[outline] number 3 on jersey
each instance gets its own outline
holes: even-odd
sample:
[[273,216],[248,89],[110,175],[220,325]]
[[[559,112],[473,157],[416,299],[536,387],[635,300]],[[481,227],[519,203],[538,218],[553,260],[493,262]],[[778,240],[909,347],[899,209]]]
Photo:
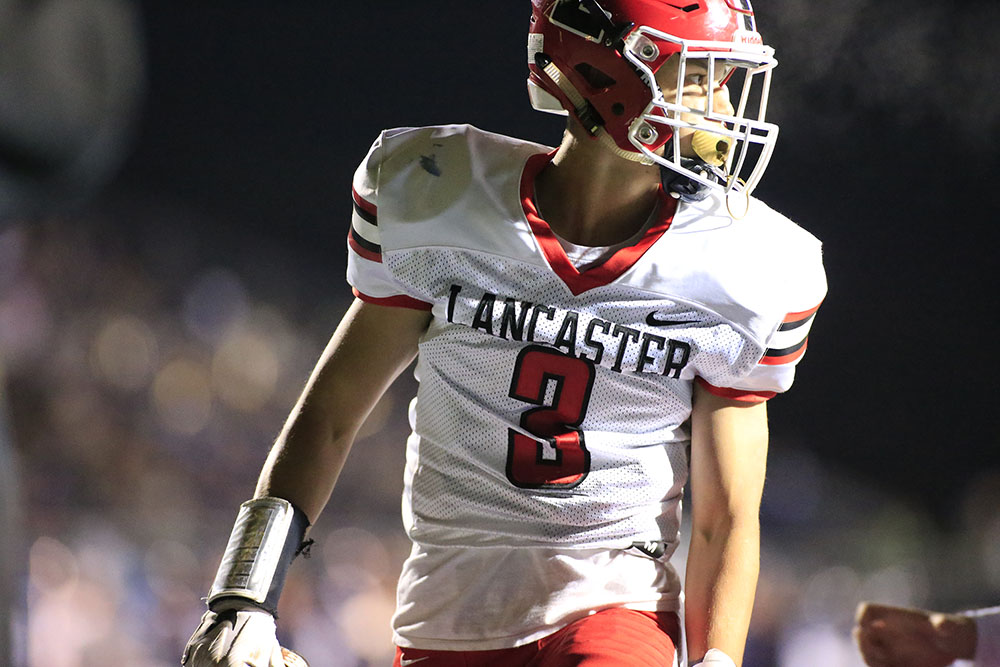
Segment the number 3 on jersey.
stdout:
[[595,375],[594,365],[588,360],[569,356],[552,349],[539,346],[528,346],[520,353],[515,365],[509,395],[513,398],[538,406],[521,413],[520,426],[534,438],[510,428],[506,473],[512,484],[521,488],[570,489],[581,483],[590,470],[590,455],[586,448],[582,431],[576,428],[582,423],[587,410]]

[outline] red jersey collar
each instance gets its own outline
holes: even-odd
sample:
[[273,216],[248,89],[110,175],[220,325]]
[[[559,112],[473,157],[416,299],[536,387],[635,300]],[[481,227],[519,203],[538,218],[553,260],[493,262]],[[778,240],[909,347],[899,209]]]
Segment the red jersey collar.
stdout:
[[659,194],[660,204],[657,213],[658,218],[635,244],[620,249],[600,264],[581,272],[571,263],[558,239],[545,220],[541,218],[534,200],[534,185],[536,177],[544,167],[550,163],[556,153],[552,152],[533,155],[528,159],[523,170],[520,187],[520,196],[525,217],[536,240],[551,268],[576,296],[588,290],[611,283],[632,267],[643,255],[669,228],[677,207],[677,200],[666,195],[661,187]]

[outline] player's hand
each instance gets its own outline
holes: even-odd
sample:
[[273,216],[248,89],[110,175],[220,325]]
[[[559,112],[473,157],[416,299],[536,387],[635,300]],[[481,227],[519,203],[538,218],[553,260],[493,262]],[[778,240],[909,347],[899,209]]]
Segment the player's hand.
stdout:
[[256,608],[241,610],[234,609],[218,612],[207,611],[203,616],[200,624],[189,640],[180,663],[186,667],[285,667],[285,660],[276,637],[275,621],[270,613]]
[[976,645],[976,633],[974,621],[966,617],[869,603],[863,603],[858,607],[854,635],[863,658],[869,667],[946,667],[957,659],[970,659],[974,657]]

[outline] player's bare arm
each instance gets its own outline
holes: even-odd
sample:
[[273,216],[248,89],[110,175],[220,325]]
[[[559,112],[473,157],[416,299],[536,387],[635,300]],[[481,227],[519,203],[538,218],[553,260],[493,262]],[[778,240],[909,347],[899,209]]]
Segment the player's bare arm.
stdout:
[[305,388],[268,457],[258,481],[255,500],[243,505],[209,598],[210,606],[187,646],[181,663],[190,667],[240,666],[245,667],[287,667],[302,659],[280,647],[276,639],[274,616],[285,572],[300,547],[309,523],[314,522],[327,502],[360,426],[386,389],[416,355],[418,341],[431,317],[426,311],[367,304],[357,299],[346,313],[317,364]]
[[388,387],[416,356],[418,339],[424,333],[430,320],[430,313],[426,311],[376,305],[355,300],[331,339],[268,457],[258,482],[255,497],[277,497],[287,499],[299,508],[314,522],[327,502],[356,435],[368,414]]
[[691,472],[692,514],[692,534],[686,574],[686,624],[689,654],[692,662],[699,660],[709,648],[720,649],[732,658],[737,665],[741,664],[754,598],[759,567],[759,509],[765,474],[768,437],[765,402],[751,404],[713,395],[696,383],[692,419]]

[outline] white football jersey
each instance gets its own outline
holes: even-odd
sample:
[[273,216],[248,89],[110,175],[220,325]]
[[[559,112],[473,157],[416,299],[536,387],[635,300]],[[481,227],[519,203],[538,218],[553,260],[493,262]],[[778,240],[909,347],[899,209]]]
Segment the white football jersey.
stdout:
[[[680,609],[680,581],[668,560],[679,540],[680,502],[688,471],[689,417],[695,380],[712,392],[740,400],[761,401],[790,387],[811,323],[826,288],[819,241],[755,199],[744,218],[734,221],[717,198],[687,205],[665,196],[641,235],[599,263],[578,271],[534,205],[534,178],[552,157],[553,149],[463,126],[386,130],[355,174],[348,277],[358,297],[371,303],[430,310],[434,318],[421,341],[416,373],[421,385],[411,408],[403,500],[404,525],[415,546],[401,573],[393,626],[396,645],[446,650],[486,650],[530,643],[597,609],[612,606],[661,611]],[[631,545],[659,542],[649,558]],[[495,581],[521,582],[498,588]]]
[[416,372],[420,385],[412,410],[404,493],[404,524],[414,542],[440,546],[539,546],[573,548],[624,548],[635,542],[665,542],[669,553],[677,541],[680,499],[687,476],[688,421],[694,380],[721,395],[761,401],[790,387],[813,317],[826,288],[818,240],[756,199],[743,219],[734,220],[716,197],[691,205],[663,196],[656,219],[637,242],[584,272],[576,270],[532,202],[534,177],[551,159],[552,149],[461,125],[385,131],[378,139],[354,179],[355,214],[350,235],[348,277],[358,297],[371,302],[432,310],[433,319],[421,342]]

